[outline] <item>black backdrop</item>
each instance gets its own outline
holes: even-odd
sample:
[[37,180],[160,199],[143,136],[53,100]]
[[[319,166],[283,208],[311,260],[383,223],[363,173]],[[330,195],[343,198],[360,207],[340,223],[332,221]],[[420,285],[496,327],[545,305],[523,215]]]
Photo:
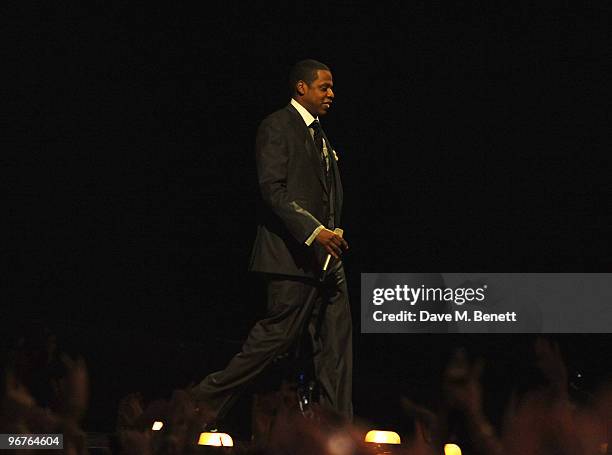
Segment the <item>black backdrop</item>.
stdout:
[[[18,279],[9,278],[2,320],[17,331],[37,320],[51,326],[69,350],[82,351],[89,359],[94,385],[92,425],[105,426],[113,404],[122,393],[136,388],[157,396],[224,364],[263,308],[256,282],[246,271],[255,225],[254,133],[261,118],[288,103],[286,76],[292,62],[311,57],[329,64],[334,74],[336,102],[323,123],[339,154],[346,196],[343,226],[352,249],[346,258],[357,323],[359,272],[424,271],[581,272],[609,270],[610,196],[606,59],[610,57],[606,42],[608,5],[592,2],[588,7],[500,5],[466,1],[443,7],[415,1],[408,5],[357,7],[348,2],[270,6],[168,6],[100,3],[68,6],[47,3],[10,12],[4,70],[11,80],[4,89],[9,122],[19,134],[6,140],[9,234],[5,237],[8,265]],[[358,412],[375,415],[376,405],[367,395],[378,386],[392,384],[388,395],[426,389],[438,370],[429,362],[459,342],[496,357],[526,337],[356,336]],[[581,348],[593,345],[593,336],[562,337],[569,357],[581,358]],[[609,355],[608,337],[595,339]]]

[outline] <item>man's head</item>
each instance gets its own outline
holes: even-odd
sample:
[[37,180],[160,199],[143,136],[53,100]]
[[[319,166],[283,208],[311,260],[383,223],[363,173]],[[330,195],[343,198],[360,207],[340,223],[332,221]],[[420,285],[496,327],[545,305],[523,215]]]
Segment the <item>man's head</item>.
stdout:
[[304,60],[295,64],[290,73],[289,82],[292,97],[308,110],[314,116],[325,115],[330,107],[334,97],[332,75],[329,67],[315,60]]

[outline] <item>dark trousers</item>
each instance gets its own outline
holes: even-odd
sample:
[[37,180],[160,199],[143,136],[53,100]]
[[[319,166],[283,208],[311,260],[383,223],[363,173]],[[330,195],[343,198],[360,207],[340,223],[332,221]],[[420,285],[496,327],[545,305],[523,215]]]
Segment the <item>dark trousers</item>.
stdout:
[[220,419],[225,415],[239,392],[276,358],[291,349],[307,330],[310,335],[313,347],[313,360],[316,376],[320,384],[320,403],[352,420],[352,327],[346,280],[343,267],[340,261],[328,274],[323,282],[314,280],[272,275],[267,276],[267,314],[265,318],[257,322],[251,330],[240,352],[233,357],[225,369],[211,374],[192,390],[196,399],[205,402]]

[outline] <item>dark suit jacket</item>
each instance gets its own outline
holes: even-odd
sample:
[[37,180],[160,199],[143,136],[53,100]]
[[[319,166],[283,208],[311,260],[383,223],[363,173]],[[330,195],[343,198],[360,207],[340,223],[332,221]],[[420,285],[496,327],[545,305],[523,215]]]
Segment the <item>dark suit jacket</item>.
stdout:
[[327,187],[324,171],[321,165],[320,154],[302,117],[293,106],[289,105],[265,118],[258,129],[256,141],[256,159],[259,187],[263,203],[259,215],[257,234],[252,253],[249,270],[258,272],[315,278],[319,278],[326,253],[316,241],[309,247],[304,242],[320,224],[329,227],[327,222],[330,211],[330,194],[334,196],[335,205],[334,216],[334,226],[339,227],[343,196],[338,167],[328,139],[324,136],[329,148],[333,191]]

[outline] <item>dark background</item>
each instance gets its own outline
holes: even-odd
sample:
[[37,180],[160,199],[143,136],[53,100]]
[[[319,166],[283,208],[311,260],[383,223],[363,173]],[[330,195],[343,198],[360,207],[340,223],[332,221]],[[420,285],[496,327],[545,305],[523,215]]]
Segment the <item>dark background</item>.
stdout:
[[[273,7],[224,4],[222,8],[98,3],[85,5],[44,4],[7,13],[8,37],[3,67],[11,82],[4,88],[9,123],[18,135],[5,138],[9,231],[3,248],[9,269],[2,318],[4,327],[18,333],[37,322],[51,327],[66,350],[85,354],[93,377],[92,409],[86,422],[90,427],[111,428],[116,400],[128,391],[141,390],[150,397],[162,396],[226,364],[264,307],[257,281],[246,271],[255,229],[256,181],[253,150],[255,129],[264,116],[288,103],[287,72],[298,59],[315,58],[331,66],[337,100],[323,124],[337,151],[346,194],[343,226],[351,249],[345,260],[352,293],[356,334],[356,412],[372,419],[399,412],[389,410],[398,395],[435,396],[435,379],[450,348],[460,343],[495,361],[490,368],[504,376],[530,344],[528,336],[360,335],[358,324],[359,274],[363,272],[602,272],[609,271],[610,241],[609,76],[603,66],[610,58],[606,2],[577,7],[458,2],[443,7],[417,1],[407,5],[356,7],[349,2],[296,4]],[[572,369],[586,368],[595,383],[610,356],[609,336],[568,335],[559,338]],[[589,364],[584,354],[594,350],[600,354]]]

